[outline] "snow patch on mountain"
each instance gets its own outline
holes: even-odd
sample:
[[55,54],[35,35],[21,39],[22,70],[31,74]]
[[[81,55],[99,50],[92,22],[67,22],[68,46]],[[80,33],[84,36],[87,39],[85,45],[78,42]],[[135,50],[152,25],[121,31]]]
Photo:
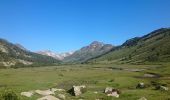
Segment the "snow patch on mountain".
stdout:
[[54,58],[59,60],[63,60],[64,58],[69,56],[73,54],[74,52],[73,51],[69,52],[61,53],[56,53],[49,50],[43,50],[45,51],[40,51],[36,52],[36,53],[44,55],[53,57]]

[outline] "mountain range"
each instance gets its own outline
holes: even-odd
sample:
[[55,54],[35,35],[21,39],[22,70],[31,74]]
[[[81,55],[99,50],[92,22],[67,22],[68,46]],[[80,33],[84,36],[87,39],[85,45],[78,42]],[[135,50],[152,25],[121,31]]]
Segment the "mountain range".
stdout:
[[74,52],[57,53],[56,53],[49,50],[40,51],[36,52],[36,53],[48,56],[50,56],[58,60],[60,60],[64,62],[65,63],[78,63],[83,62],[89,59],[105,53],[112,49],[114,47],[110,44],[105,44],[101,42],[95,41],[93,42],[87,46],[80,48],[82,49],[77,50]]
[[61,53],[56,53],[49,50],[45,50],[41,51],[37,51],[36,53],[48,56],[50,56],[58,60],[63,60],[64,58],[69,56],[73,54],[74,52],[73,51],[69,52]]
[[59,53],[55,53],[49,50],[34,52],[32,52],[28,50],[21,45],[19,44],[15,44],[11,43],[4,39],[0,39],[0,66],[10,67],[13,66],[29,66],[50,65],[54,65],[63,63],[67,63],[71,64],[76,63],[88,63],[92,64],[97,63],[122,63],[139,64],[152,63],[156,63],[169,62],[170,60],[170,28],[162,28],[152,32],[141,37],[135,37],[126,41],[121,45],[118,46],[114,46],[110,44],[105,44],[101,42],[95,41],[88,45],[83,47],[80,49],[73,52]]
[[128,63],[135,64],[154,63],[159,63],[170,62],[170,28],[161,28],[141,37],[136,37],[128,40],[121,45],[114,48],[105,54],[88,60],[86,63]]
[[65,58],[64,58],[63,62],[72,63],[81,63],[86,61],[87,60],[103,54],[111,50],[113,47],[111,44],[105,44],[101,42],[95,41],[93,42],[89,45],[81,48],[81,49],[76,51],[71,55]]

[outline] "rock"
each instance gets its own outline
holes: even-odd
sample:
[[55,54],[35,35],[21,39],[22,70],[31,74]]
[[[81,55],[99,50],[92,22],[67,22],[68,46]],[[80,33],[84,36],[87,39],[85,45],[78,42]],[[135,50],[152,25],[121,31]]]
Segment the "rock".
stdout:
[[98,94],[97,90],[96,92],[95,90],[94,94]]
[[105,89],[105,93],[107,93],[112,92],[113,88],[112,87],[108,87]]
[[54,95],[55,94],[53,90],[52,92],[49,88],[49,90],[36,90],[35,93],[45,96],[50,95]]
[[141,98],[137,100],[148,100],[144,97]]
[[65,98],[65,95],[61,94],[58,94],[58,97],[61,99],[65,100],[66,96]]
[[49,95],[38,99],[36,100],[61,100],[53,96]]
[[51,91],[56,92],[56,91],[61,92],[66,91],[63,89],[52,88]]
[[156,76],[152,74],[144,74],[144,77],[153,78]]
[[169,89],[169,88],[164,86],[160,86],[160,89],[163,90],[168,91]]
[[112,96],[118,98],[119,98],[119,95],[116,91],[108,94],[106,95],[108,96]]
[[106,96],[112,96],[118,98],[119,98],[120,92],[118,89],[110,88],[112,87],[107,87],[104,92],[108,95]]
[[30,97],[35,93],[32,91],[28,92],[21,92],[22,97],[23,96]]
[[158,74],[152,73],[146,73],[146,75],[145,73],[143,77],[146,78],[157,78],[162,77]]
[[145,88],[145,84],[144,83],[140,83],[135,87],[141,89]]
[[86,88],[86,86],[82,85],[80,86],[73,86],[72,89],[69,90],[69,94],[70,93],[75,96],[79,96],[80,95],[84,92],[86,91],[84,91]]

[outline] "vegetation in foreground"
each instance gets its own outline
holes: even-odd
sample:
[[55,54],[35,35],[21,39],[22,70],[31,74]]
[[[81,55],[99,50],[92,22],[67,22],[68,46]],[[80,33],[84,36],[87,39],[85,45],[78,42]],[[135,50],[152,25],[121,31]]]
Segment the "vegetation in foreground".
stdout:
[[[137,100],[142,97],[144,97],[148,99],[149,100],[169,100],[170,98],[170,92],[168,91],[155,90],[155,86],[152,85],[153,82],[161,84],[165,84],[168,88],[170,85],[169,74],[170,69],[170,65],[168,62],[167,64],[159,65],[111,65],[113,64],[107,65],[80,65],[58,66],[54,66],[34,68],[29,68],[7,69],[1,69],[0,72],[0,90],[2,91],[5,89],[11,90],[16,93],[19,99],[22,100],[36,100],[36,99],[41,97],[42,96],[36,94],[30,98],[26,97],[20,95],[21,92],[33,90],[38,90],[36,89],[42,90],[52,88],[58,88],[68,90],[74,85],[86,85],[87,87],[87,91],[83,94],[79,96],[71,96],[69,93],[65,92],[60,93],[60,94],[64,94],[66,96],[66,100],[72,100],[70,99],[76,100],[80,99],[89,100],[93,100],[97,99],[104,100]],[[111,87],[119,89],[121,93],[119,98],[105,96],[107,95],[103,93],[106,87]],[[147,84],[147,87],[143,89],[136,89],[136,87],[139,82],[143,82],[143,83]],[[147,73],[153,73],[158,75],[161,77],[152,77],[154,78],[142,77]],[[138,71],[134,71],[134,69],[138,69]],[[95,93],[93,92],[97,92],[97,94]],[[142,69],[141,71],[139,70]]]

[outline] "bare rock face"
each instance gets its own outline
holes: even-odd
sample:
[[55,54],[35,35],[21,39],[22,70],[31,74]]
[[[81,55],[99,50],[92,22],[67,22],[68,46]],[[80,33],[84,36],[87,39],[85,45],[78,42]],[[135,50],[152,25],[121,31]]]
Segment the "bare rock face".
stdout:
[[95,41],[93,42],[92,43],[88,45],[83,47],[80,49],[76,51],[71,55],[67,57],[65,57],[63,61],[66,62],[75,62],[82,63],[90,59],[100,55],[104,54],[112,49],[114,47],[110,44],[105,44],[101,42]]
[[69,93],[75,96],[78,96],[85,92],[86,86],[84,85],[80,85],[82,86],[73,86],[72,89],[69,90]]
[[111,87],[107,87],[104,92],[106,92],[104,93],[108,95],[106,96],[112,96],[118,98],[119,98],[120,92],[118,89],[115,89]]

